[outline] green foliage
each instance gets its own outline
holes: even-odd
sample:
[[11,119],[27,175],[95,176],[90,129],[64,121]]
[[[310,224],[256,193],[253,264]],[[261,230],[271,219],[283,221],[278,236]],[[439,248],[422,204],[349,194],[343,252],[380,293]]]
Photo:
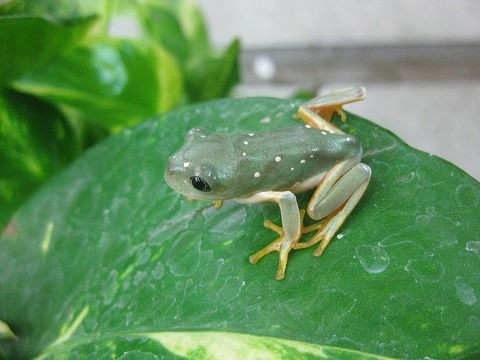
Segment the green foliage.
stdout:
[[80,46],[51,62],[47,69],[41,69],[14,83],[16,90],[32,94],[57,104],[78,110],[93,123],[110,128],[122,127],[138,123],[145,118],[170,109],[177,104],[182,92],[181,75],[178,65],[168,52],[156,44],[134,41],[129,39],[115,40],[106,39],[92,42],[85,46]]
[[[89,146],[113,132],[139,123],[149,117],[187,103],[226,96],[239,79],[238,68],[239,44],[235,40],[222,54],[211,48],[203,19],[196,4],[190,0],[173,1],[57,0],[0,0],[0,104],[3,110],[0,114],[0,149],[2,164],[0,175],[0,229],[16,208],[45,180]],[[63,130],[72,140],[59,139],[52,131],[52,124],[60,123]],[[43,151],[37,140],[41,138],[53,148],[62,148],[62,151]],[[22,147],[22,152],[17,153],[17,147]]]
[[77,43],[93,25],[95,19],[91,17],[76,19],[69,23],[54,23],[43,18],[29,17],[0,17],[0,85],[8,85],[8,82],[21,76],[33,70],[42,68],[51,60]]
[[[0,340],[0,352],[18,358],[46,355],[50,358],[183,358],[198,359],[255,358],[302,359],[324,358],[343,359],[373,359],[380,356],[405,359],[475,359],[480,357],[480,222],[480,183],[445,160],[413,149],[386,130],[351,114],[341,128],[359,137],[364,149],[364,160],[373,170],[372,180],[362,200],[321,257],[313,257],[313,249],[296,250],[290,257],[286,277],[282,282],[274,279],[278,258],[275,252],[253,266],[247,257],[277,237],[261,225],[266,218],[280,224],[279,208],[274,204],[245,205],[227,201],[219,210],[209,202],[189,201],[169,188],[162,178],[168,156],[180,147],[189,128],[195,127],[245,133],[291,125],[299,101],[255,98],[217,101],[183,108],[116,134],[89,151],[35,194],[12,219],[0,240],[0,319],[8,324],[19,340]],[[300,206],[304,208],[312,192],[299,195]]]
[[30,96],[7,90],[0,92],[0,165],[0,224],[5,224],[12,213],[29,195],[53,173],[59,170],[77,155],[79,148],[78,140],[66,118],[53,106]]

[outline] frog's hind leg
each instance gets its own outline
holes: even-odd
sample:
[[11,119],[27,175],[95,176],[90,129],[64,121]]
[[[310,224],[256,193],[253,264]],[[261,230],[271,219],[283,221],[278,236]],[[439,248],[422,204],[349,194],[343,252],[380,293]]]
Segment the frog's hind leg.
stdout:
[[344,122],[346,119],[346,114],[342,107],[343,105],[354,102],[363,100],[366,95],[366,90],[362,87],[354,87],[340,90],[323,95],[313,99],[301,105],[298,111],[297,116],[307,124],[313,127],[325,130],[334,133],[344,133],[332,124],[331,125],[331,120],[334,113],[338,113]]
[[321,255],[335,234],[362,197],[368,185],[371,175],[371,171],[369,167],[362,163],[355,164],[351,162],[343,162],[334,167],[326,176],[313,195],[308,205],[307,210],[310,217],[321,222],[303,229],[303,233],[318,230],[316,234],[309,240],[305,242],[297,242],[293,248],[298,249],[305,248],[322,242],[315,252],[316,257]]
[[281,214],[282,223],[282,227],[277,226],[268,220],[264,222],[264,226],[276,232],[279,236],[275,241],[248,258],[253,265],[266,255],[274,251],[279,251],[279,264],[275,279],[280,280],[284,278],[288,259],[288,255],[298,241],[301,235],[301,225],[303,221],[303,213],[301,214],[298,208],[297,201],[295,195],[289,191],[283,192],[265,192],[257,194],[251,199],[246,199],[246,202],[274,201],[279,205]]

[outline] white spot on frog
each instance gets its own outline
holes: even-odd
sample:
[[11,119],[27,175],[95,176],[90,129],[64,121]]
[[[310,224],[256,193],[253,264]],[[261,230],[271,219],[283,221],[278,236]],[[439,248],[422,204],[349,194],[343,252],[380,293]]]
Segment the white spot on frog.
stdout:
[[244,141],[243,144],[248,145],[248,141]]
[[314,158],[314,155],[312,154],[308,157],[313,158]]
[[466,244],[466,245],[465,249],[468,251],[474,252],[475,254],[480,256],[480,241],[468,241]]
[[261,124],[267,124],[271,122],[271,118],[269,116],[262,118],[260,121]]
[[253,133],[249,133],[248,136],[253,137],[255,135]]
[[190,163],[188,162],[184,162],[183,166],[185,167],[183,168],[188,168],[188,167]]
[[458,275],[455,279],[454,283],[456,288],[456,293],[459,298],[464,304],[468,305],[472,305],[476,303],[477,302],[477,298],[475,292],[473,288],[467,284],[463,278],[459,276]]
[[321,133],[321,134],[325,135],[329,134],[327,132],[322,130]]
[[290,170],[293,171],[294,171],[294,167],[291,167]]
[[383,272],[389,266],[390,262],[390,258],[387,252],[383,249],[378,246],[366,245],[362,245],[355,248],[355,253],[365,271],[366,271],[370,274],[374,274]]
[[410,259],[407,263],[405,267],[405,271],[412,273],[416,281],[431,283],[437,282],[444,276],[445,272],[444,266],[441,263],[430,257],[425,257],[418,259]]
[[281,157],[280,156],[276,156],[275,159],[276,162],[280,162],[281,161]]
[[306,124],[305,127],[309,129],[311,128],[311,125]]
[[254,173],[254,177],[257,178],[261,177],[260,176],[260,174],[258,171]]
[[303,158],[301,161],[300,159],[300,164],[304,164],[305,162],[305,161]]
[[340,239],[344,237],[345,235],[341,233],[340,233],[336,235],[337,239]]
[[242,156],[246,156],[246,152],[244,152],[243,151]]

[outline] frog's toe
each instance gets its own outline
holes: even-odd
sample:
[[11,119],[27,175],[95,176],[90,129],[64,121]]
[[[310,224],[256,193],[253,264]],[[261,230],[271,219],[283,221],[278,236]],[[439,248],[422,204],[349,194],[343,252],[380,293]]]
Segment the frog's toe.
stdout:
[[336,109],[336,113],[339,115],[342,122],[346,122],[347,120],[347,114],[343,108],[342,107],[338,107],[340,108]]
[[269,229],[275,232],[280,236],[283,236],[284,234],[283,228],[275,224],[271,221],[269,220],[265,220],[263,224],[265,228]]
[[[302,234],[305,234],[316,231],[316,232],[309,240],[295,243],[293,247],[295,250],[307,248],[312,246],[320,242],[324,237],[325,233],[324,228],[325,230],[325,222],[326,221],[322,220],[308,226],[302,226]],[[303,224],[303,217],[302,222]]]
[[274,251],[280,251],[280,249],[283,239],[283,235],[265,247],[249,257],[249,260],[251,264],[255,264],[262,258],[268,254]]
[[321,256],[326,248],[330,242],[333,236],[334,235],[329,235],[324,232],[323,232],[319,235],[321,235],[321,240],[320,244],[316,250],[314,252],[314,256]]
[[283,280],[285,277],[285,270],[283,270],[283,271],[279,269],[280,270],[277,270],[275,278],[277,279],[275,280]]
[[314,252],[314,256],[321,256],[326,247],[326,244],[325,246],[321,246],[326,243],[324,242],[322,242],[319,246]]
[[323,235],[321,231],[320,231],[307,241],[301,242],[296,243],[293,248],[296,250],[303,249],[310,247],[322,241],[323,237]]
[[271,252],[275,251],[279,251],[279,262],[278,269],[275,276],[278,281],[284,279],[288,260],[288,256],[291,249],[290,247],[282,246],[282,244],[285,238],[284,237],[280,237],[274,241],[270,244],[253,255],[249,257],[250,263],[255,264],[263,257]]
[[284,279],[288,260],[289,253],[291,249],[289,248],[282,248],[279,252],[279,262],[278,269],[275,276],[277,280],[281,280]]

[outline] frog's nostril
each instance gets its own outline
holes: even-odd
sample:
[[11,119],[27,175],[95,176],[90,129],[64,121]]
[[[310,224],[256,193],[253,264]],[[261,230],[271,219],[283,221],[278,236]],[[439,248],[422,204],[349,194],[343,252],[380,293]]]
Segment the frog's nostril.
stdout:
[[170,169],[174,169],[175,167],[176,162],[171,156],[168,161],[168,168]]
[[167,169],[168,175],[171,176],[175,175],[175,167],[174,163],[172,159],[170,159],[168,160]]

